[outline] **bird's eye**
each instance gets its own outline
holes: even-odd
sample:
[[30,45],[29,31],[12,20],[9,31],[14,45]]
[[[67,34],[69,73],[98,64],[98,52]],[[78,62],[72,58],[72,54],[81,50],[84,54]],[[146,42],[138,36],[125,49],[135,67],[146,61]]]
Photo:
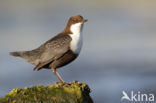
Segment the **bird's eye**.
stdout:
[[74,22],[78,21],[76,20],[78,19],[73,19]]

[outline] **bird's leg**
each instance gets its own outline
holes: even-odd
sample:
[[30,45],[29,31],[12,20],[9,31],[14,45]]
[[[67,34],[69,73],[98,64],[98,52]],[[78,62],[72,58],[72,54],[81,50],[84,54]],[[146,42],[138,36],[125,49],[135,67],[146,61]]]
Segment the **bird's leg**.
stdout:
[[51,69],[53,73],[57,76],[61,83],[64,83],[63,79],[61,77],[58,72],[57,72],[55,68],[53,68]]

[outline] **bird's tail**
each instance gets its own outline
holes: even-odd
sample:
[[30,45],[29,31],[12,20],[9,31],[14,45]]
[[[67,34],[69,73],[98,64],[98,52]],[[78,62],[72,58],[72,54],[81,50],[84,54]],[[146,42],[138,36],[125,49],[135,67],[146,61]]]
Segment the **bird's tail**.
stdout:
[[9,54],[12,56],[16,56],[17,57],[21,56],[21,52],[10,52]]
[[11,52],[9,53],[11,56],[20,57],[24,59],[30,63],[34,65],[37,65],[39,61],[38,62],[38,58],[41,56],[39,54],[32,51],[19,51],[17,52]]

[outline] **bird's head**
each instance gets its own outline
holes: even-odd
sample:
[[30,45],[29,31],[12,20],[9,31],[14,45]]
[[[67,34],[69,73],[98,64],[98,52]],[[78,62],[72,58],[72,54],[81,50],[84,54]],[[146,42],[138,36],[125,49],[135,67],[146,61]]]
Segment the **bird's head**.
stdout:
[[82,27],[83,24],[89,20],[85,19],[80,15],[74,15],[76,16],[71,16],[69,20],[68,21],[67,25],[65,29],[66,31],[70,31],[72,33],[76,31],[81,31]]

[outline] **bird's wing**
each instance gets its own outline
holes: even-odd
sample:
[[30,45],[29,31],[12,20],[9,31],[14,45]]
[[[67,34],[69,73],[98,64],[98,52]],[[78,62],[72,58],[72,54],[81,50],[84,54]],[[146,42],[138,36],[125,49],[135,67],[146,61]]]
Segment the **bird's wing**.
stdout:
[[69,49],[70,41],[71,41],[71,37],[68,35],[59,35],[57,36],[56,36],[50,40],[46,42],[46,43],[41,46],[43,50],[44,49],[45,49],[43,53],[41,55],[39,64],[34,68],[34,70],[38,70],[44,66],[45,65],[55,60],[56,60],[65,54]]

